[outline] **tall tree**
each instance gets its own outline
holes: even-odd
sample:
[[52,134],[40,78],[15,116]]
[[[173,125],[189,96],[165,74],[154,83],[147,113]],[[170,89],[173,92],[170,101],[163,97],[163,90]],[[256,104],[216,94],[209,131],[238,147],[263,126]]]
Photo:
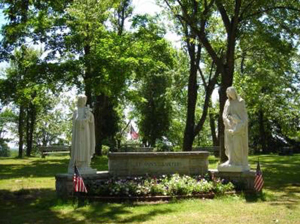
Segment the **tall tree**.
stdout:
[[[12,102],[18,105],[19,112],[18,115],[18,124],[19,146],[19,157],[22,157],[23,153],[24,135],[26,138],[26,155],[29,156],[31,155],[33,139],[33,134],[36,121],[36,116],[42,102],[38,100],[44,90],[43,84],[39,83],[38,79],[39,75],[39,60],[40,52],[26,47],[23,45],[20,50],[16,50],[10,61],[10,66],[6,70],[6,76],[1,81],[1,100],[6,104]],[[43,103],[47,103],[44,100]]]
[[[10,154],[9,148],[7,143],[11,140],[9,138],[5,138],[5,136],[8,130],[12,129],[10,128],[16,128],[11,124],[17,123],[17,117],[14,112],[10,109],[6,108],[7,109],[3,109],[0,105],[0,147],[1,149],[0,156],[9,156]],[[1,83],[0,85],[1,87]]]
[[47,98],[42,99],[48,102],[42,107],[40,113],[37,114],[37,119],[36,126],[34,134],[35,138],[35,144],[44,146],[60,144],[59,145],[71,145],[71,137],[72,133],[70,131],[72,128],[72,112],[75,108],[75,101],[70,101],[70,96],[64,92],[58,95],[48,92],[47,94]]
[[100,155],[101,153],[102,144],[104,143],[112,148],[115,148],[115,136],[120,128],[118,125],[120,117],[117,110],[119,99],[124,91],[125,82],[129,77],[132,69],[128,60],[128,45],[130,45],[130,34],[125,29],[125,21],[131,16],[132,12],[131,0],[122,0],[117,2],[112,15],[111,22],[113,26],[113,31],[107,33],[106,38],[102,38],[97,44],[97,49],[96,53],[97,59],[97,66],[101,67],[101,71],[97,77],[97,87],[95,88],[96,100],[94,107],[96,127],[96,154]]
[[[111,87],[121,86],[124,81],[124,74],[119,71],[125,66],[118,69],[114,69],[119,66],[115,64],[112,70],[112,64],[120,61],[120,54],[124,50],[117,47],[121,45],[127,47],[120,39],[116,37],[116,33],[121,37],[124,32],[124,24],[125,20],[131,12],[130,1],[126,0],[117,1],[78,0],[73,1],[29,1],[25,11],[22,3],[14,4],[9,1],[1,1],[8,8],[5,12],[9,19],[9,23],[3,29],[4,38],[2,42],[4,47],[2,53],[9,53],[12,47],[24,42],[28,38],[36,42],[41,42],[45,44],[45,49],[48,53],[46,59],[47,63],[44,64],[48,71],[53,72],[53,70],[62,71],[60,75],[56,76],[56,80],[67,81],[73,84],[77,84],[80,89],[83,89],[88,98],[88,103],[91,107],[95,106],[96,128],[96,133],[97,139],[96,150],[97,154],[101,154],[101,142],[108,133],[111,138],[116,131],[116,119],[111,119],[112,117],[103,116],[105,111],[108,116],[115,114],[114,110],[117,94],[115,98],[110,96],[110,93],[117,93]],[[117,19],[116,32],[112,32],[110,28],[114,21],[111,14],[116,10]],[[114,85],[105,85],[112,80]],[[14,12],[17,18],[9,16]],[[62,68],[55,70],[54,66]],[[61,75],[62,74],[67,74],[67,78]],[[111,126],[107,121],[113,122]],[[52,62],[57,60],[57,64]],[[112,55],[115,59],[111,60]],[[118,74],[114,74],[117,70]]]
[[173,69],[169,71],[172,75],[171,76],[172,82],[171,86],[168,91],[171,98],[172,112],[171,123],[170,128],[167,134],[167,137],[174,147],[180,147],[177,149],[182,149],[186,118],[187,110],[187,91],[188,79],[189,77],[185,74],[189,74],[189,56],[183,51],[177,51],[174,60],[174,64]]
[[[255,26],[259,26],[258,31],[260,35],[251,36],[247,41],[241,41],[240,49],[242,57],[237,59],[240,69],[237,69],[236,80],[235,80],[237,87],[242,86],[241,92],[245,94],[246,101],[249,109],[250,125],[250,139],[252,148],[257,152],[261,152],[265,153],[274,152],[284,145],[294,145],[299,141],[297,127],[299,126],[297,109],[299,105],[297,99],[299,96],[299,89],[297,86],[299,82],[297,62],[297,51],[293,46],[294,43],[277,35],[273,30],[274,28],[270,22],[268,26],[262,26],[259,23]],[[250,34],[244,33],[245,36]]]
[[[288,24],[285,25],[291,28],[294,21],[299,19],[297,15],[299,14],[300,5],[299,1],[256,1],[254,0],[249,2],[241,0],[230,0],[226,1],[214,0],[209,1],[205,0],[201,1],[196,0],[186,1],[177,0],[173,1],[164,0],[176,18],[178,18],[190,27],[197,36],[200,42],[214,63],[218,67],[215,69],[221,73],[221,83],[219,92],[220,114],[219,118],[221,119],[226,98],[226,90],[233,82],[235,67],[236,49],[238,41],[243,37],[243,33],[252,29],[251,24],[259,22],[265,17],[271,17],[276,18],[276,25],[283,27],[282,21],[288,20]],[[223,41],[224,51],[219,51],[212,43],[212,37],[216,36],[221,31],[218,29],[208,29],[215,16],[219,16],[222,20],[223,24],[222,28],[226,34],[222,37]],[[224,143],[224,127],[223,122],[219,121],[219,132],[218,130],[221,152],[221,161],[225,161],[227,159],[225,154]],[[195,9],[199,12],[198,16],[194,16]],[[295,29],[292,27],[293,32],[295,33]],[[282,15],[289,15],[287,17]]]
[[132,35],[135,41],[131,51],[132,55],[136,60],[138,64],[135,70],[135,79],[132,84],[133,92],[135,92],[137,96],[134,101],[135,109],[136,107],[135,115],[138,119],[138,124],[142,140],[146,145],[154,147],[157,140],[166,136],[170,126],[172,108],[171,107],[170,98],[168,95],[168,88],[170,88],[172,74],[168,70],[172,69],[174,62],[174,51],[170,44],[163,38],[165,31],[158,17],[153,17],[146,14],[133,17],[133,28],[138,30]]
[[139,125],[140,129],[140,134],[145,145],[155,147],[156,143],[156,140],[162,140],[162,137],[167,135],[166,134],[169,130],[171,118],[171,112],[172,110],[170,102],[168,99],[166,90],[170,84],[170,82],[165,74],[148,74],[143,81],[140,91],[140,95],[144,100],[140,102],[137,108],[141,113],[140,118]]

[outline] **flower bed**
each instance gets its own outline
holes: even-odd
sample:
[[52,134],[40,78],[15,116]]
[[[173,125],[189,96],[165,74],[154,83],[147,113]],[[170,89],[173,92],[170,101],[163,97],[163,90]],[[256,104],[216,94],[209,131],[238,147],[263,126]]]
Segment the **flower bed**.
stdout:
[[213,194],[224,194],[227,192],[232,192],[234,188],[233,184],[230,182],[226,183],[222,180],[217,178],[210,178],[208,175],[204,177],[200,176],[195,176],[193,177],[185,175],[174,174],[172,175],[164,175],[157,177],[152,177],[148,176],[142,177],[113,178],[92,183],[87,183],[87,188],[88,186],[90,196],[107,197],[111,198],[115,197],[130,198],[144,198],[153,197],[160,198],[167,197],[165,198],[174,197],[187,197],[194,196],[203,197],[203,195],[208,195],[210,199]]

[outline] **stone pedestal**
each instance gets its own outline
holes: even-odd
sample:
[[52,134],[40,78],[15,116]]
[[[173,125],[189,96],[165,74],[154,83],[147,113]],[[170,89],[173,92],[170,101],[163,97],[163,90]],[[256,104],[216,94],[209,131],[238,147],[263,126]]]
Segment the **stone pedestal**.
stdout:
[[208,170],[208,160],[209,152],[137,152],[128,152],[124,153],[120,152],[114,153],[108,153],[109,163],[109,171],[110,175],[115,176],[138,176],[147,174],[151,175],[174,174],[174,173],[190,175],[204,175]]
[[[73,174],[65,173],[61,173],[63,174],[58,174],[55,176],[56,180],[56,191],[58,196],[62,198],[66,198],[72,196],[73,196],[74,189],[73,188]],[[85,183],[88,182],[92,182],[109,178],[109,174],[108,171],[100,171],[102,172],[98,172],[95,174],[82,174],[82,177]]]
[[255,192],[254,185],[255,174],[256,172],[252,170],[248,171],[240,172],[222,172],[215,169],[208,170],[214,177],[219,178],[232,182],[238,189],[253,192]]
[[[86,167],[77,167],[80,174],[83,175],[93,175],[97,174],[97,170],[96,169],[92,169],[91,167],[84,166]],[[74,167],[69,167],[68,169],[68,173],[72,175],[74,172]]]
[[250,171],[250,166],[248,165],[244,166],[238,165],[234,165],[228,164],[228,161],[224,163],[219,165],[217,169],[218,169],[219,172],[245,172]]
[[[97,184],[102,180],[106,180],[110,177],[115,176],[115,177],[134,176],[142,176],[148,174],[152,176],[166,174],[173,174],[177,173],[183,175],[205,175],[208,171],[208,160],[209,152],[204,151],[200,152],[121,152],[109,153],[108,157],[109,159],[109,171],[104,171],[93,174],[86,174],[83,171],[81,174],[87,187]],[[69,197],[73,195],[73,174],[71,173],[56,174],[56,192],[59,197]]]

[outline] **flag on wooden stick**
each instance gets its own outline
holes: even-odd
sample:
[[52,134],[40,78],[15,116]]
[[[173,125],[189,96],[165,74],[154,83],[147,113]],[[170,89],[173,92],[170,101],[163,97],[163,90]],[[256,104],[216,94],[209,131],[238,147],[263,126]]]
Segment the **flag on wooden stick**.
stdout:
[[76,166],[75,164],[74,169],[73,184],[74,188],[74,192],[83,192],[87,193],[87,190],[84,183],[83,179],[80,174],[77,167]]
[[132,139],[135,140],[139,138],[139,134],[135,131],[132,125],[131,124],[130,130],[130,134]]
[[259,160],[258,160],[256,172],[255,176],[254,185],[254,189],[258,192],[262,190],[264,183],[263,177],[262,174],[260,167]]

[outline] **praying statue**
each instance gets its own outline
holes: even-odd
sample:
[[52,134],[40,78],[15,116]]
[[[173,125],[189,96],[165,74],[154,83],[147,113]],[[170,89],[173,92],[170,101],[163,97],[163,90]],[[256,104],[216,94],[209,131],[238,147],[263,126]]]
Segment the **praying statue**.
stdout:
[[90,167],[91,159],[95,152],[95,136],[94,117],[89,107],[86,107],[87,97],[84,95],[78,95],[77,100],[77,110],[74,111],[73,117],[72,138],[71,153],[71,157],[68,169],[68,173],[74,173],[75,164],[81,174],[95,174],[97,170],[95,170]]
[[229,160],[218,166],[218,171],[231,172],[240,172],[249,170],[248,157],[248,118],[246,110],[245,102],[237,93],[235,87],[228,87],[226,93],[228,98],[225,104],[222,116],[225,128],[225,153]]

